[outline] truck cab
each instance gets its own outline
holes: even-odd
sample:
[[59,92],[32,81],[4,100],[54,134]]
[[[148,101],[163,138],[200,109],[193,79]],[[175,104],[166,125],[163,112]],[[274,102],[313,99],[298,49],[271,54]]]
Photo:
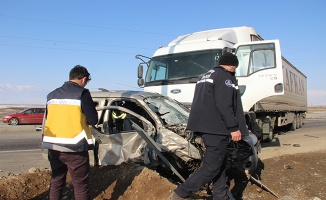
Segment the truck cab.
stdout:
[[[238,27],[236,28],[230,28],[211,30],[184,35],[177,38],[169,43],[167,47],[160,47],[149,60],[148,62],[142,62],[148,66],[145,77],[145,80],[142,80],[143,65],[139,65],[139,71],[138,76],[140,80],[138,82],[140,87],[143,85],[145,91],[156,92],[170,97],[187,105],[191,104],[196,83],[202,75],[217,65],[219,59],[225,51],[234,51],[234,45],[239,43],[257,41],[263,40],[251,27]],[[136,58],[143,59],[139,54]]]
[[[193,33],[181,36],[172,41],[165,47],[160,47],[154,54],[152,58],[144,57],[139,55],[135,56],[143,61],[138,67],[138,85],[146,91],[159,93],[181,102],[187,106],[191,105],[196,84],[202,75],[217,65],[219,59],[224,52],[231,52],[237,55],[239,61],[239,65],[236,71],[237,78],[244,110],[246,114],[247,124],[249,128],[252,132],[262,132],[265,141],[274,139],[274,127],[291,125],[291,131],[301,127],[304,114],[307,109],[306,76],[295,67],[281,55],[280,45],[278,40],[265,40],[251,27],[233,27],[235,28],[216,29]],[[148,66],[143,80],[143,66]]]

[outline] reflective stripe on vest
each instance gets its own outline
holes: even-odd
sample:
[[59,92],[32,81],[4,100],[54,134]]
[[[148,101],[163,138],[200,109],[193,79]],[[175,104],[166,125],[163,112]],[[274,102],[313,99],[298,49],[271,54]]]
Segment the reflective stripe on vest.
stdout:
[[85,138],[89,145],[93,144],[93,142],[89,127],[86,121],[86,117],[84,113],[82,113],[81,106],[81,101],[76,99],[50,99],[47,103],[48,114],[46,118],[44,134],[43,142],[53,143],[60,144],[76,144]]

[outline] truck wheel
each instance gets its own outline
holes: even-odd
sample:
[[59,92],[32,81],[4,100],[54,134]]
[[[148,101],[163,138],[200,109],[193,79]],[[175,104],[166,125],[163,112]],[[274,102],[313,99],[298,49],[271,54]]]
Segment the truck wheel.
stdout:
[[303,125],[303,115],[301,114],[299,114],[299,127],[300,129]]
[[294,117],[291,128],[291,131],[295,131],[297,127],[297,117],[295,114]]
[[300,114],[297,114],[296,117],[296,129],[299,129],[300,127]]
[[269,130],[269,134],[267,135],[268,134],[263,134],[263,141],[266,142],[271,142],[274,138],[274,131],[272,126],[270,126]]

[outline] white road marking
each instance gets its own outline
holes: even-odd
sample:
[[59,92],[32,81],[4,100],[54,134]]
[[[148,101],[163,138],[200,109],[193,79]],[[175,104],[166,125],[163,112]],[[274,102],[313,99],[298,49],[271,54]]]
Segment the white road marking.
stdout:
[[0,151],[0,153],[13,153],[24,152],[39,151],[41,152],[41,149],[33,149],[29,150],[22,150],[8,151]]

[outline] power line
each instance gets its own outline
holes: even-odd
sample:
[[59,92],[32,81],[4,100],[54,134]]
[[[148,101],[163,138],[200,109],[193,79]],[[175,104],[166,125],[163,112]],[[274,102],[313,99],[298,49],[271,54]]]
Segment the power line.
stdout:
[[39,41],[54,42],[61,43],[78,44],[87,45],[102,46],[106,46],[122,48],[140,49],[144,49],[153,50],[153,48],[135,47],[129,46],[125,46],[113,45],[107,44],[89,43],[77,42],[71,41],[53,40],[48,39],[44,39],[30,38],[25,37],[7,36],[0,36],[0,37],[9,38],[17,39],[30,40]]
[[115,54],[126,54],[135,55],[130,53],[113,52],[95,50],[91,50],[75,49],[59,48],[43,47],[36,46],[22,45],[3,44],[0,43],[0,46],[10,46],[15,47],[32,48],[42,49],[59,50],[75,51],[86,52],[100,53]]
[[316,52],[321,51],[326,51],[326,49],[309,49],[295,48],[282,48],[283,50],[286,49],[294,50],[298,50],[303,51],[301,50],[306,51],[313,51],[315,52],[318,51]]
[[[87,52],[98,53],[115,54],[133,55],[135,54],[129,53],[118,52],[110,51],[105,51],[93,50],[75,49],[62,48],[46,47],[35,46],[25,45],[20,45],[6,44],[0,43],[0,46],[18,47],[29,48],[43,49],[58,50],[74,51]],[[291,62],[296,64],[301,63],[301,64],[308,63],[323,63],[323,61],[314,60],[300,59],[293,59],[295,60],[291,60]]]
[[29,18],[20,17],[4,15],[0,15],[0,17],[12,18],[24,20],[35,21],[47,23],[51,23],[60,24],[76,26],[85,27],[94,28],[103,29],[107,29],[120,31],[131,32],[147,34],[156,35],[170,36],[174,36],[176,35],[161,33],[157,33],[141,31],[126,29],[115,28],[102,26],[86,25],[82,24],[78,24],[65,22],[61,22],[46,20],[37,19]]

